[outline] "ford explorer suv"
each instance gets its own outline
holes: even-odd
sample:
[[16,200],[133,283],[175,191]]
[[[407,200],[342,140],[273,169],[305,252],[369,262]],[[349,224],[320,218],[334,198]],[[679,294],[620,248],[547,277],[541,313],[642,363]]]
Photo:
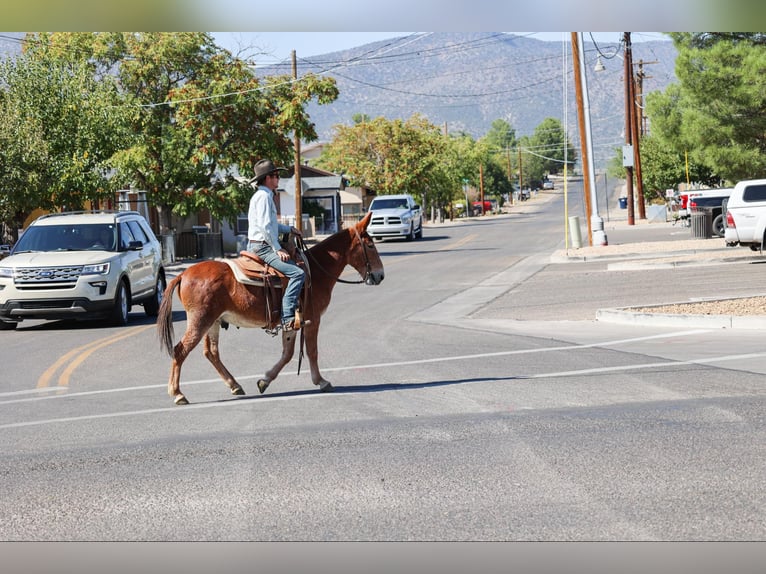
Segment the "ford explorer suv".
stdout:
[[746,246],[755,251],[762,250],[766,233],[766,179],[746,180],[737,183],[726,204],[726,217],[725,242],[727,246]]
[[142,305],[147,316],[157,316],[166,283],[165,272],[162,266],[161,245],[142,215],[135,211],[57,213],[40,216],[24,231],[8,256],[0,261],[0,330],[15,329],[18,322],[29,319],[106,319],[109,323],[120,326],[126,325],[132,305]]
[[403,238],[410,240],[422,237],[422,214],[420,206],[416,203],[411,195],[388,195],[375,197],[370,205],[369,210],[372,214],[371,220],[366,232],[374,239],[395,238]]

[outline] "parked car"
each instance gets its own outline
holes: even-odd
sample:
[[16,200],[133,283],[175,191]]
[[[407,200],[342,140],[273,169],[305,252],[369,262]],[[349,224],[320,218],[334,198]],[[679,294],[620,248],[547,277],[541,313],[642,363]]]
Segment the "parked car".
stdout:
[[737,183],[726,204],[726,219],[725,242],[727,246],[747,246],[753,250],[762,250],[766,233],[766,178],[758,180],[744,180]]
[[484,200],[483,205],[481,201],[474,201],[472,204],[473,209],[475,214],[479,215],[489,213],[495,211],[494,205],[496,205],[496,203],[490,200]]
[[724,206],[731,194],[734,188],[727,189],[707,190],[703,193],[690,193],[688,197],[687,207],[689,214],[705,209],[711,211],[712,231],[715,236],[724,237],[725,229],[725,221]]
[[543,187],[541,187],[545,190],[550,190],[554,189],[554,182],[550,180],[545,180],[543,183]]
[[6,244],[2,244],[4,245],[0,245],[0,259],[2,259],[6,257],[10,254],[11,248],[11,246]]
[[8,257],[0,261],[0,330],[15,329],[18,322],[28,319],[83,319],[106,318],[114,325],[126,325],[132,305],[141,304],[147,316],[157,316],[166,284],[165,273],[162,265],[161,246],[142,214],[132,211],[118,212],[75,212],[44,215],[34,221],[19,238]]

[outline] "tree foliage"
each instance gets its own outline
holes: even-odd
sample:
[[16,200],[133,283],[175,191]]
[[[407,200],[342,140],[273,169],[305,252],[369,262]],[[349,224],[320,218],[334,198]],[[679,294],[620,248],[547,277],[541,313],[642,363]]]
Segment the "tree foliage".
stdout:
[[47,53],[35,54],[29,51],[14,59],[7,59],[0,64],[0,156],[0,170],[4,175],[3,189],[0,198],[0,219],[12,229],[17,229],[29,213],[38,208],[51,210],[60,207],[81,208],[86,200],[103,199],[109,194],[109,159],[127,136],[125,116],[119,105],[119,93],[113,77],[94,77],[92,65],[85,61],[67,61]]
[[554,118],[545,118],[536,128],[531,136],[523,136],[518,143],[522,151],[521,158],[522,186],[527,187],[539,186],[544,178],[551,174],[556,174],[563,171],[565,157],[570,171],[576,161],[577,157],[573,146],[566,136],[566,133],[560,121]]
[[714,178],[732,181],[766,176],[766,44],[763,33],[670,33],[678,51],[675,70],[680,83],[668,87],[663,93],[652,93],[647,96],[647,113],[651,121],[652,133],[677,154],[687,153],[693,162],[707,168]]
[[319,165],[331,171],[343,174],[353,185],[370,187],[380,194],[412,193],[422,196],[425,189],[434,188],[441,177],[437,169],[438,158],[443,148],[443,138],[437,128],[417,114],[406,120],[391,120],[381,117],[368,121],[361,121],[351,126],[336,125],[333,139],[320,158]]
[[[288,77],[259,78],[246,64],[214,44],[211,36],[205,33],[54,33],[28,36],[28,50],[17,62],[16,75],[3,74],[2,108],[6,109],[28,100],[31,108],[47,110],[42,118],[39,111],[0,118],[0,133],[12,133],[15,128],[27,129],[24,138],[33,138],[34,129],[45,136],[33,150],[58,169],[45,171],[34,170],[28,177],[51,189],[49,201],[42,198],[15,207],[18,211],[30,207],[61,207],[70,196],[87,200],[101,192],[133,186],[148,192],[148,199],[165,215],[163,225],[167,228],[171,211],[184,215],[208,208],[215,219],[232,219],[246,207],[252,189],[232,177],[238,172],[243,176],[252,175],[254,162],[266,156],[281,164],[291,162],[294,136],[310,142],[318,136],[305,108],[311,100],[327,104],[338,97],[334,79],[307,75],[295,81]],[[65,89],[54,81],[46,88],[44,70],[70,70],[71,82]],[[45,103],[28,96],[36,87],[20,80],[34,74],[39,69],[38,91],[45,95]],[[109,108],[93,114],[95,97]],[[84,121],[82,107],[92,111]],[[75,111],[79,110],[79,123],[72,120]],[[19,166],[18,153],[12,159]]]

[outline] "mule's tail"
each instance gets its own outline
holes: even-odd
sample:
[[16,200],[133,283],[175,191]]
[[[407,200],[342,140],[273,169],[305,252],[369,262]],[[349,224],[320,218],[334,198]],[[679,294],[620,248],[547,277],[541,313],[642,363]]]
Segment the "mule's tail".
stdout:
[[172,316],[173,293],[180,284],[183,273],[181,273],[169,283],[164,293],[162,302],[158,311],[157,326],[157,331],[161,347],[164,347],[169,356],[173,357],[174,337],[174,330]]

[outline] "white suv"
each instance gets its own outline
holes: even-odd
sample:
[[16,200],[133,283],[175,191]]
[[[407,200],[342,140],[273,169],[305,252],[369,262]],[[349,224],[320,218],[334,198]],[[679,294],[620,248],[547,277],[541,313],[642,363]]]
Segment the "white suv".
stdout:
[[132,304],[142,304],[146,315],[156,317],[166,284],[165,272],[162,266],[161,246],[142,214],[133,211],[57,213],[41,216],[26,229],[12,249],[11,254],[0,262],[0,330],[15,329],[18,322],[27,319],[83,319],[106,318],[111,324],[126,325]]

